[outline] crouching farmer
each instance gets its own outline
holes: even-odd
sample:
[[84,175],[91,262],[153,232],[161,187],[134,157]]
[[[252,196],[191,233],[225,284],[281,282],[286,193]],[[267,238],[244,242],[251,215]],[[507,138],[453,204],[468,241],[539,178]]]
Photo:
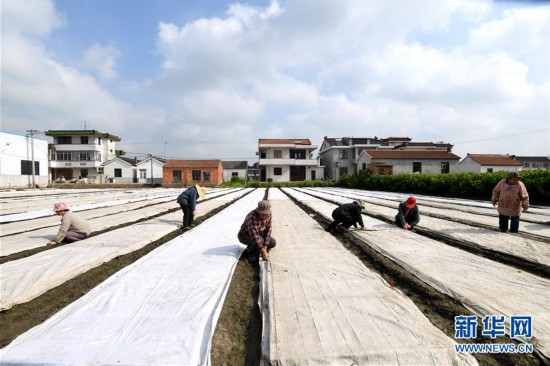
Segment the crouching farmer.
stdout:
[[347,204],[343,204],[332,211],[333,222],[324,230],[332,233],[337,233],[346,231],[352,224],[355,228],[359,227],[356,225],[359,224],[363,230],[365,229],[361,213],[365,206],[364,202],[359,200]]
[[263,200],[258,203],[258,207],[247,215],[238,234],[239,241],[247,246],[248,258],[250,262],[256,262],[260,255],[263,261],[269,261],[269,251],[276,246],[276,240],[271,237],[272,229],[272,218],[269,201]]
[[91,232],[91,228],[87,221],[84,219],[71,212],[65,203],[61,202],[54,205],[54,211],[56,215],[61,216],[61,224],[55,241],[52,241],[46,244],[49,246],[60,244],[64,242],[70,243],[82,240],[88,237]]
[[413,230],[420,220],[419,211],[418,207],[416,204],[416,197],[409,197],[406,201],[399,204],[398,208],[398,212],[395,218],[395,222],[397,226],[405,230]]

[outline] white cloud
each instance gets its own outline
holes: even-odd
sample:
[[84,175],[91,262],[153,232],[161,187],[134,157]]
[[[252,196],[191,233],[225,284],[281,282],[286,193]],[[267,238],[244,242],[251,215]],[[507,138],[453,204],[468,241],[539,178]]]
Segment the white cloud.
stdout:
[[55,28],[64,25],[65,21],[63,15],[56,12],[53,1],[47,0],[27,0],[23,1],[17,0],[4,0],[1,2],[2,22],[2,33],[23,33],[28,35],[43,36],[49,33]]
[[[205,144],[204,141],[251,141],[268,137],[310,138],[317,145],[324,136],[410,136],[416,140],[464,142],[454,148],[462,156],[469,152],[515,152],[525,154],[549,154],[550,145],[547,139],[528,135],[515,140],[530,142],[508,145],[508,139],[468,144],[482,136],[499,136],[548,127],[549,118],[549,6],[519,7],[496,16],[495,4],[484,1],[422,1],[418,2],[360,1],[273,1],[263,7],[255,7],[240,3],[229,5],[226,13],[217,17],[196,19],[184,24],[173,24],[160,20],[156,37],[156,50],[161,59],[157,75],[148,75],[146,84],[120,79],[116,71],[124,66],[119,47],[97,42],[83,52],[82,62],[73,69],[54,59],[40,39],[63,21],[49,1],[40,2],[47,19],[35,19],[37,13],[25,15],[11,0],[6,0],[14,17],[2,33],[3,125],[15,128],[25,123],[47,123],[47,128],[74,127],[81,120],[91,121],[93,127],[120,134],[124,142],[157,142],[150,145],[129,145],[125,150],[161,153],[164,140],[169,142],[169,157],[244,157],[254,154],[255,144]],[[441,47],[423,43],[419,35],[447,35],[450,42]],[[126,101],[116,95],[117,89],[147,104]],[[203,141],[194,145],[178,141]],[[462,36],[455,36],[458,26]]]
[[121,55],[121,51],[116,47],[112,45],[107,45],[105,46],[95,43],[84,51],[82,58],[78,64],[84,70],[89,70],[95,72],[101,80],[106,81],[111,80],[117,76],[116,66],[117,68],[117,60]]

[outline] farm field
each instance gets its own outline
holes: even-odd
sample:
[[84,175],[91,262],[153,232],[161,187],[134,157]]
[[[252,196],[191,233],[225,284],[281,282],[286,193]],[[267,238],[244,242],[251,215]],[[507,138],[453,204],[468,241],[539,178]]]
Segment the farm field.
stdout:
[[[518,235],[497,232],[498,214],[489,202],[417,196],[422,219],[414,232],[403,231],[392,224],[398,203],[408,197],[402,194],[335,188],[211,189],[197,207],[197,222],[190,230],[181,230],[182,212],[175,201],[181,189],[158,189],[0,192],[0,359],[3,363],[102,364],[323,364],[393,365],[398,364],[503,364],[538,365],[550,360],[550,207],[532,207],[522,218]],[[273,216],[273,236],[278,240],[269,260],[252,266],[242,255],[245,248],[236,238],[243,219],[264,197],[271,201]],[[65,201],[79,215],[89,220],[94,233],[84,241],[52,247],[44,245],[56,235],[60,219],[51,212],[54,202]],[[366,228],[334,236],[324,230],[335,207],[358,198],[366,202],[363,218]],[[490,316],[532,316],[532,337],[520,335],[512,339],[508,325],[496,339],[480,333],[483,317]],[[532,344],[533,354],[468,354],[455,351],[456,343]],[[478,335],[472,339],[455,339],[455,316],[478,317]]]

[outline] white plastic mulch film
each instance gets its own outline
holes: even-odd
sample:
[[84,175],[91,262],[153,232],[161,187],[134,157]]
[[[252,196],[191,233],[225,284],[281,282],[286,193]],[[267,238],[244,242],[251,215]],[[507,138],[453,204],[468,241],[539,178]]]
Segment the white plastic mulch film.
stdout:
[[345,249],[337,239],[325,232],[323,228],[291,201],[270,190],[274,224],[273,235],[278,245],[271,253],[269,262],[261,262],[261,287],[260,304],[264,321],[262,349],[262,364],[317,365],[421,365],[478,364],[473,357],[455,352],[454,341],[432,325],[412,301],[399,290],[388,285],[384,279],[370,270],[355,256]]
[[[482,317],[486,315],[505,316],[509,319],[513,315],[530,315],[533,320],[533,339],[519,339],[533,344],[538,352],[546,357],[550,357],[550,308],[547,303],[550,296],[550,280],[517,269],[459,249],[435,240],[390,225],[363,215],[363,220],[368,231],[355,231],[354,234],[370,246],[439,291],[456,299],[476,315]],[[331,217],[332,210],[337,206],[303,193],[309,190],[284,190],[327,218]],[[505,332],[509,334],[508,327]],[[369,210],[369,204],[365,210]]]
[[0,356],[3,363],[73,364],[209,365],[211,339],[236,263],[245,247],[237,241],[237,233],[246,213],[256,207],[258,201],[262,199],[266,190],[256,190],[196,227],[155,250],[111,277],[78,300],[63,309],[45,322],[22,335],[1,351]]

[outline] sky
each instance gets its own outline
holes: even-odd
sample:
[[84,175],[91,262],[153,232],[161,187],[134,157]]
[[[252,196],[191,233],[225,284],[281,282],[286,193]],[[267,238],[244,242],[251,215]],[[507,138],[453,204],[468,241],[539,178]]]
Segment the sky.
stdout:
[[550,156],[550,1],[406,0],[304,0],[231,2],[219,0],[1,0],[1,131],[25,134],[25,130],[94,129],[121,137],[117,147],[131,156],[144,157],[148,154],[176,159],[211,159],[256,161],[258,138],[309,139],[320,148],[324,137],[409,137],[416,141],[446,142],[454,145],[453,152],[463,158],[468,153],[507,154],[534,156]]

